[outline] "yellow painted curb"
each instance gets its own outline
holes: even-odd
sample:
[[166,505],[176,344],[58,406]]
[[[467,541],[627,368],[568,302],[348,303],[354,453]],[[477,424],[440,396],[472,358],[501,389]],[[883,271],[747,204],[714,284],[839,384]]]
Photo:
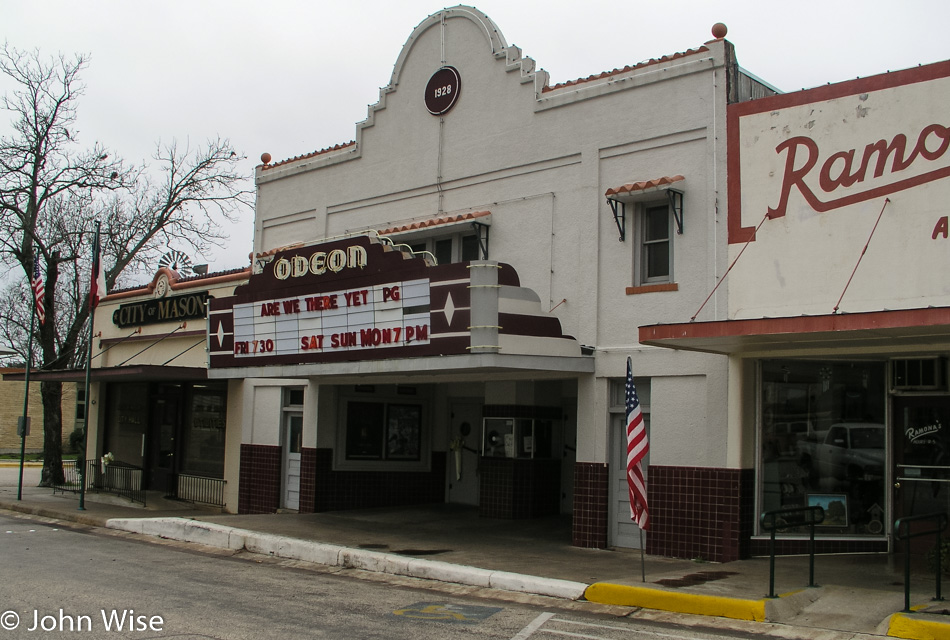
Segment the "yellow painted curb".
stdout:
[[887,634],[891,636],[911,640],[944,640],[950,636],[950,623],[945,623],[923,619],[914,616],[901,613],[896,613],[891,616]]
[[716,616],[742,620],[765,621],[765,600],[749,600],[666,591],[648,588],[606,583],[595,583],[586,588],[585,597],[588,601],[604,604],[638,607],[699,615]]

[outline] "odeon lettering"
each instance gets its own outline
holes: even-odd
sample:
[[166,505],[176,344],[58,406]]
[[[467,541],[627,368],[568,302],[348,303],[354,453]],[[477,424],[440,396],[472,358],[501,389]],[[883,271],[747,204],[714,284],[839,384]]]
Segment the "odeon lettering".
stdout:
[[281,258],[274,263],[274,275],[279,280],[285,280],[289,278],[305,276],[309,274],[322,275],[328,272],[339,273],[345,269],[362,268],[366,266],[368,261],[367,252],[363,246],[353,245],[343,249],[335,249],[328,252],[318,251],[309,256],[294,256],[290,258]]
[[[769,218],[784,217],[792,189],[796,188],[815,211],[823,212],[880,197],[950,176],[950,164],[894,182],[882,184],[885,174],[893,174],[904,171],[917,164],[933,162],[943,157],[950,146],[950,128],[936,123],[924,127],[917,136],[916,142],[908,154],[908,138],[904,133],[895,135],[889,142],[882,139],[866,145],[860,155],[857,149],[839,150],[825,156],[816,141],[806,136],[797,136],[784,141],[775,148],[778,154],[785,153],[785,166],[779,201],[776,207],[768,209]],[[824,201],[815,195],[815,184],[823,193],[832,194],[840,188],[847,188],[870,181],[870,186],[865,190],[842,197]],[[822,156],[827,158],[819,166],[819,160]]]

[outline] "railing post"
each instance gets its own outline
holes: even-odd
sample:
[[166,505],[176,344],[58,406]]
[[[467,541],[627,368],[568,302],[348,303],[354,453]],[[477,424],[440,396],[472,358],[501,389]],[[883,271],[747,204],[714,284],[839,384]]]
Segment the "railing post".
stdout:
[[816,525],[813,518],[810,524],[809,559],[809,587],[817,587],[814,577],[815,555],[815,529]]
[[769,584],[769,589],[768,598],[777,598],[774,592],[775,570],[775,551],[776,529],[774,525],[774,515],[773,518],[773,526],[771,527],[770,542],[770,561]]
[[[910,574],[911,538],[934,534],[936,539],[936,550],[935,555],[937,565],[935,569],[936,575],[935,596],[932,600],[944,600],[941,593],[942,583],[942,552],[941,548],[942,532],[947,525],[948,517],[946,512],[936,512],[938,513],[925,514],[898,519],[894,524],[895,535],[898,540],[904,539],[906,543],[905,548],[905,571],[904,584],[905,604],[903,612],[908,613],[912,612],[910,605]],[[936,526],[933,530],[927,530],[911,533],[910,522],[928,520],[934,521]],[[902,530],[906,524],[906,535]]]
[[[764,512],[760,518],[760,524],[763,529],[770,531],[769,576],[769,591],[768,598],[776,598],[774,585],[775,579],[776,532],[780,529],[809,525],[809,587],[816,587],[814,575],[815,541],[815,526],[824,521],[824,510],[819,506],[808,506],[810,507],[788,508]],[[782,525],[778,521],[778,516],[782,516]]]
[[941,531],[945,523],[945,521],[941,527],[941,519],[938,517],[938,525],[936,535],[936,579],[936,595],[934,600],[939,601],[943,600],[941,593],[942,567]]
[[[911,551],[911,537],[908,535],[906,539],[905,548],[905,575],[904,579],[905,589],[905,601],[904,612],[907,613],[911,612],[910,599],[910,579],[911,569],[910,565]],[[910,528],[908,524],[908,534]]]

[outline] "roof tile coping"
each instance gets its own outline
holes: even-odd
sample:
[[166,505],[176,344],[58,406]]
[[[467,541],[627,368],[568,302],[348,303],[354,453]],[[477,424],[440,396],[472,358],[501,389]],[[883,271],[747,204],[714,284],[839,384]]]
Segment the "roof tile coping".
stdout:
[[383,236],[393,234],[419,230],[430,227],[472,220],[491,215],[491,211],[480,211],[454,215],[449,215],[413,221],[402,224],[397,223],[393,226],[388,228],[379,230],[379,235]]
[[237,268],[229,270],[205,274],[183,277],[176,271],[166,267],[161,267],[156,272],[153,278],[148,284],[114,290],[106,295],[99,303],[138,296],[153,293],[159,277],[163,274],[168,278],[170,288],[174,291],[185,289],[230,282],[236,282],[248,278],[251,271],[250,267]]
[[709,48],[704,45],[697,48],[664,56],[643,61],[633,65],[628,65],[620,69],[615,69],[586,77],[547,86],[542,89],[542,93],[546,93],[552,91],[614,76],[650,66],[679,59],[688,56],[708,52]]
[[356,145],[356,141],[352,140],[342,144],[337,144],[331,147],[326,148],[280,161],[261,165],[261,169],[265,171],[281,166],[295,162],[312,158],[318,156],[345,149]]
[[621,195],[630,193],[668,185],[686,179],[681,175],[667,176],[655,179],[626,184],[620,187],[607,189],[605,196]]

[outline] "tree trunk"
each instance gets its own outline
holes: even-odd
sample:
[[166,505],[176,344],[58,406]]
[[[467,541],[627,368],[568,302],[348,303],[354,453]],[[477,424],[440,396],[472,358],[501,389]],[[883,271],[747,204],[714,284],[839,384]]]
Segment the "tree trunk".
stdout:
[[41,486],[50,486],[65,483],[62,461],[62,382],[43,381],[41,385],[41,394],[44,414],[43,418],[44,426],[44,464],[41,475]]

